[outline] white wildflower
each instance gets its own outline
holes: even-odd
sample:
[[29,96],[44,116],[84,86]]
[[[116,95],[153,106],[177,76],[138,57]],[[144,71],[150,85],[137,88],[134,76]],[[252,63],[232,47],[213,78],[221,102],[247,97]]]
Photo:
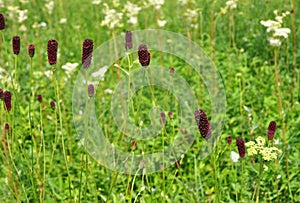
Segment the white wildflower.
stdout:
[[41,22],[40,25],[42,27],[46,27],[47,25],[47,23],[45,22]]
[[109,9],[108,5],[106,4],[103,5],[106,7],[103,12],[104,12],[105,16],[104,20],[101,22],[101,26],[106,26],[111,29],[113,29],[119,27],[123,27],[122,21],[123,13],[118,12],[114,9]]
[[226,2],[226,7],[230,9],[233,9],[237,7],[237,0],[230,0]]
[[184,14],[187,17],[188,23],[192,28],[197,28],[198,26],[197,21],[198,23],[198,9],[194,10],[188,8]]
[[108,69],[108,66],[104,66],[104,67],[99,68],[99,70],[93,73],[92,74],[93,77],[100,79],[104,77],[104,75]]
[[73,63],[67,62],[66,64],[62,66],[62,69],[64,69],[68,77],[70,78],[73,72],[75,71],[79,64],[77,63]]
[[289,28],[278,28],[274,30],[274,32],[273,36],[276,37],[282,37],[287,38],[291,31]]
[[97,5],[99,5],[101,2],[101,0],[93,0],[92,3],[92,4]]
[[52,12],[54,8],[54,1],[46,1],[45,6],[46,8],[48,13],[51,14],[52,14]]
[[50,70],[48,70],[43,73],[50,79],[52,78],[52,71]]
[[65,18],[61,18],[60,20],[60,24],[65,24],[67,21],[67,19]]
[[149,0],[148,3],[148,5],[153,6],[155,6],[153,7],[157,10],[159,10],[164,3],[164,0]]
[[124,7],[124,11],[125,11],[127,18],[128,16],[128,21],[126,22],[133,24],[133,25],[137,24],[138,20],[138,17],[137,16],[139,12],[141,9],[141,7],[137,6],[138,5],[132,3],[128,1],[125,5]]
[[268,39],[271,46],[277,47],[281,46],[281,40],[279,39],[273,38],[271,37]]
[[105,89],[104,92],[106,94],[112,94],[113,92],[113,90],[109,89]]
[[0,0],[0,7],[3,8],[4,7],[4,3],[3,0]]
[[19,0],[19,2],[23,4],[26,4],[30,1],[26,0]]
[[231,159],[234,163],[238,162],[239,156],[240,158],[239,154],[234,151],[231,151],[230,157]]
[[22,32],[26,32],[27,30],[26,26],[23,24],[19,27],[19,30]]
[[167,22],[166,20],[159,20],[158,18],[157,23],[159,27],[164,27]]
[[27,21],[28,16],[27,13],[28,15],[28,10],[17,10],[18,16],[18,22],[21,23],[23,23],[26,19]]
[[264,164],[263,167],[265,172],[266,171],[268,170],[268,166]]
[[265,21],[264,22],[263,20],[259,22],[264,26],[267,27],[267,32],[273,31],[274,30],[280,27],[282,25],[278,22],[273,20],[269,20]]

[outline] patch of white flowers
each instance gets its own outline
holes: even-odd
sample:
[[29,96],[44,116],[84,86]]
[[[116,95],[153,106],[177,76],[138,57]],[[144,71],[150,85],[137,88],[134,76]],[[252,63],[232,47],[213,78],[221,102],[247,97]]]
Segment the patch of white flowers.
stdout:
[[54,7],[54,1],[49,0],[45,0],[45,6],[47,10],[48,14],[50,14],[51,15],[53,11]]
[[104,7],[105,7],[103,11],[105,15],[105,17],[103,21],[101,22],[101,26],[106,26],[111,29],[123,27],[122,19],[123,15],[123,13],[119,12],[114,9],[110,9],[108,5],[105,2]]
[[197,28],[198,26],[198,22],[197,24],[198,20],[199,10],[197,9],[193,10],[189,8],[188,8],[184,14],[185,17],[186,15],[187,20],[187,24],[191,26],[193,28]]
[[149,0],[146,5],[146,7],[149,6],[153,6],[156,10],[160,10],[161,6],[164,4],[164,0]]
[[265,20],[260,21],[261,24],[267,28],[267,33],[270,33],[271,36],[268,39],[271,46],[277,47],[281,46],[282,40],[282,39],[287,38],[291,31],[289,28],[286,28],[282,27],[283,21],[283,20],[286,16],[290,14],[290,12],[289,11],[285,12],[280,15],[279,16],[279,12],[276,10],[274,11],[275,17],[275,19],[273,20],[269,20],[263,21]]
[[128,21],[127,22],[132,24],[135,25],[138,23],[138,14],[142,8],[137,5],[132,3],[128,1],[125,5],[124,8],[124,10],[128,19]]

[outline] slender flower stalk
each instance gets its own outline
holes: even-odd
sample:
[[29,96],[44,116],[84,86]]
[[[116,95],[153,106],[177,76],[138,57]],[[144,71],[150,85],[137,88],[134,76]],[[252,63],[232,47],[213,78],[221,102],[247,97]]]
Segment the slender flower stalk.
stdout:
[[[60,95],[58,82],[56,76],[56,69],[54,65],[56,65],[57,61],[57,57],[58,43],[56,40],[52,39],[53,40],[49,40],[47,46],[47,50],[48,60],[49,64],[53,66],[52,68],[53,74],[53,82],[55,89],[56,102],[59,118],[59,128],[60,128],[59,132],[61,136],[62,147],[64,159],[68,176],[68,182],[69,198],[71,201],[72,197],[71,182],[69,168],[68,162],[66,154],[64,137],[63,128],[63,123],[61,107],[60,102]],[[55,102],[51,102],[51,104],[50,104],[52,108],[53,109]]]

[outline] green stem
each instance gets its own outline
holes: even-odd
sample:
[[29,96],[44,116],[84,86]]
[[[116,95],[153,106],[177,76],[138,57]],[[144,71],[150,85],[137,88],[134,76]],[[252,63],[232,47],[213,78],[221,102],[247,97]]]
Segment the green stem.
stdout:
[[259,171],[259,175],[257,185],[256,199],[256,203],[259,203],[259,198],[260,186],[260,182],[262,173],[263,165],[263,160],[261,156],[260,166]]

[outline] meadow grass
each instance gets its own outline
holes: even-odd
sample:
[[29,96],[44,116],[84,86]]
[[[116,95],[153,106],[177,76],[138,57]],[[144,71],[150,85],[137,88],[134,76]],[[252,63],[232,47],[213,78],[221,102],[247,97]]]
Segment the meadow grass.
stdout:
[[[300,202],[299,138],[300,134],[300,88],[299,53],[297,43],[299,32],[296,26],[300,24],[299,1],[269,1],[251,0],[237,1],[237,7],[228,8],[225,1],[205,0],[188,0],[186,4],[167,0],[157,9],[153,3],[160,1],[131,2],[142,8],[135,14],[138,20],[137,24],[128,23],[128,12],[124,11],[127,1],[121,0],[96,2],[87,0],[64,1],[54,0],[14,1],[0,0],[1,12],[5,18],[5,29],[1,30],[0,52],[0,88],[4,91],[10,91],[12,95],[12,110],[8,110],[5,101],[1,102],[1,135],[0,202]],[[125,32],[145,29],[161,29],[179,33],[196,43],[211,60],[221,75],[226,93],[226,113],[224,126],[210,155],[204,159],[198,155],[206,140],[198,133],[188,152],[181,156],[169,167],[165,168],[163,164],[157,172],[149,174],[138,171],[132,175],[120,173],[105,167],[85,151],[86,134],[82,135],[74,128],[72,109],[72,93],[77,75],[83,72],[81,65],[82,44],[85,39],[93,39],[95,49],[107,41],[121,35],[125,37]],[[137,53],[128,53],[120,59],[116,40],[112,40],[107,52],[109,56],[107,64],[111,64],[104,77],[95,87],[95,96],[89,97],[87,93],[88,81],[86,76],[86,111],[90,112],[90,102],[95,102],[96,116],[105,138],[117,148],[129,154],[126,164],[130,163],[131,156],[148,154],[164,151],[166,147],[170,146],[179,132],[185,132],[179,126],[183,119],[179,103],[171,91],[152,85],[140,89],[129,99],[128,120],[138,128],[148,126],[152,123],[150,112],[154,106],[159,106],[165,115],[165,125],[157,136],[149,140],[138,140],[122,133],[115,122],[111,110],[113,95],[112,93],[122,79],[143,68],[139,62]],[[210,121],[213,110],[208,91],[203,78],[185,61],[171,54],[149,49],[151,56],[150,65],[160,66],[168,71],[173,66],[176,74],[180,74],[190,86],[198,102],[198,109],[204,109]],[[268,141],[268,126],[271,121],[276,121],[277,127],[274,139],[266,143],[265,147],[275,146],[282,151],[275,160],[265,161],[263,154],[251,155],[247,146],[246,156],[235,161],[231,156],[232,151],[239,153],[236,143],[236,138],[243,138],[244,142],[255,141],[260,135]],[[270,35],[260,21],[275,18],[274,9],[280,13],[291,12],[283,20],[282,27],[290,28],[290,36],[281,39],[281,46],[276,47],[271,46],[268,39]],[[58,41],[58,57],[55,65],[49,65],[47,58],[47,43],[51,38]],[[117,10],[112,19],[117,19],[117,13],[124,13],[118,23],[112,27],[101,24],[109,14],[105,12],[106,5]],[[12,48],[12,36],[20,36],[21,42],[20,54],[14,54]],[[32,43],[35,47],[35,55],[29,58],[28,47]],[[88,132],[88,113],[82,116],[85,123],[84,130]],[[155,77],[145,74],[144,81],[150,84]],[[134,79],[129,76],[127,90],[135,91],[131,84]],[[75,66],[69,70],[61,68],[69,62]],[[230,135],[234,139],[230,145],[226,140]],[[27,9],[26,19],[19,13]],[[156,43],[170,43],[160,41],[159,35]],[[49,104],[55,101],[55,109]],[[192,125],[197,126],[196,120]],[[160,24],[165,20],[167,24]]]

